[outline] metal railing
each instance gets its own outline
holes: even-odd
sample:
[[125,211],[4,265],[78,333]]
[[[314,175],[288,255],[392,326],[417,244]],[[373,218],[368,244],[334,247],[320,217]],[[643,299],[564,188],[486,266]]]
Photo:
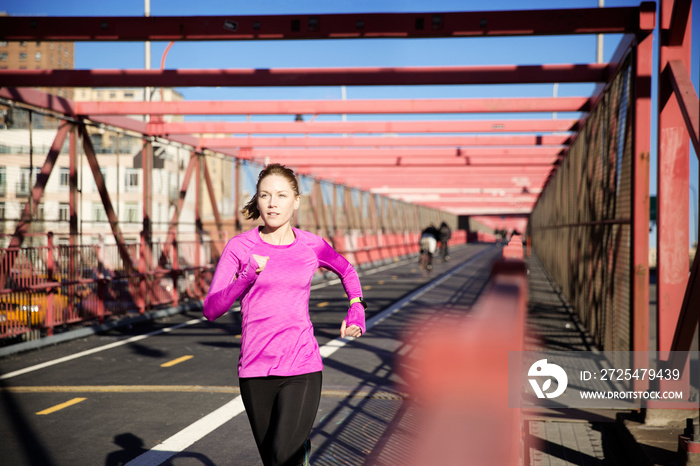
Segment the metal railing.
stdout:
[[632,216],[632,133],[634,117],[633,92],[633,52],[627,58],[588,117],[555,175],[542,193],[531,215],[529,227],[533,249],[568,299],[596,343],[604,350],[627,351],[632,350],[632,318],[630,288],[632,268],[631,220]]
[[[0,341],[22,336],[32,338],[53,334],[57,328],[80,323],[99,322],[132,314],[142,314],[149,310],[164,307],[174,307],[183,301],[204,298],[218,261],[219,244],[212,240],[145,243],[143,234],[141,243],[124,244],[133,263],[138,265],[134,272],[128,273],[117,244],[106,244],[102,241],[96,244],[71,246],[54,244],[53,234],[48,233],[45,246],[0,250]],[[420,232],[362,233],[355,230],[324,238],[356,266],[388,261],[418,253]],[[466,232],[455,231],[450,243],[461,244],[466,243]],[[167,245],[171,250],[171,254],[162,254]]]

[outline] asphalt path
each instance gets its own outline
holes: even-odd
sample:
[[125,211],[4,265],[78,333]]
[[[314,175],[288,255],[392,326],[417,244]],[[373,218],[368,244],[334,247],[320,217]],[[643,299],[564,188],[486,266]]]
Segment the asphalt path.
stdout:
[[[203,320],[200,312],[191,311],[154,321],[114,329],[104,333],[0,359],[0,465],[143,465],[150,464],[261,465],[239,396],[236,369],[240,344],[240,313],[233,311],[213,323]],[[421,274],[415,257],[359,271],[367,303],[368,332],[359,339],[339,339],[339,326],[347,310],[347,299],[339,282],[335,277],[313,285],[309,311],[324,358],[324,385],[321,404],[312,436],[314,464],[366,464],[372,457],[377,464],[394,460],[379,458],[388,454],[396,437],[396,426],[411,419],[403,404],[400,372],[395,366],[395,357],[410,348],[402,339],[417,309],[428,310],[464,304],[466,310],[485,286],[491,261],[501,253],[495,245],[465,245],[453,248],[450,262],[436,261],[434,272],[426,278]]]

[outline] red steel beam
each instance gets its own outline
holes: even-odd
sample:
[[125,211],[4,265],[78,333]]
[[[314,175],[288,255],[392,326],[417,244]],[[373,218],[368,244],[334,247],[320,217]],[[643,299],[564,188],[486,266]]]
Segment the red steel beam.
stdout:
[[150,133],[156,135],[222,133],[257,134],[334,134],[377,133],[451,133],[474,132],[484,133],[533,132],[568,132],[577,130],[577,120],[554,119],[545,120],[501,120],[481,121],[477,120],[407,121],[371,121],[293,122],[196,122],[174,123],[150,123]]
[[447,167],[471,166],[478,167],[507,167],[511,171],[518,170],[522,167],[537,167],[541,170],[548,173],[552,166],[558,159],[554,157],[534,157],[523,160],[515,160],[511,158],[486,158],[475,159],[465,158],[413,157],[407,158],[397,157],[391,158],[387,157],[379,158],[372,157],[362,158],[349,158],[341,157],[308,158],[294,158],[272,157],[268,159],[257,157],[252,160],[263,162],[267,160],[299,168],[342,167],[361,167],[384,168],[414,166],[432,167],[436,166]]
[[692,263],[691,271],[683,301],[681,312],[675,331],[672,345],[673,351],[685,353],[691,350],[693,340],[696,334],[698,325],[698,310],[700,310],[700,255],[696,255]]
[[485,168],[464,166],[462,167],[450,167],[444,168],[439,166],[435,166],[426,169],[422,168],[414,168],[408,167],[397,169],[371,170],[361,167],[349,167],[342,170],[320,167],[316,171],[320,173],[357,174],[374,176],[380,179],[386,176],[418,175],[424,177],[435,175],[441,176],[447,173],[462,176],[479,174],[479,176],[491,174],[508,175],[516,178],[525,174],[529,174],[534,173],[539,174],[543,172],[540,168],[525,167],[514,174],[512,170],[501,168]]
[[660,14],[659,25],[660,30],[659,47],[658,135],[657,222],[657,295],[658,311],[657,342],[659,351],[671,351],[675,332],[681,316],[683,300],[688,283],[689,258],[688,254],[689,240],[689,136],[678,100],[672,88],[669,63],[675,60],[683,61],[686,69],[690,69],[691,57],[691,23],[688,15],[682,28],[682,40],[670,44],[669,39],[677,34],[670,27],[679,28],[679,24],[673,20],[678,17],[674,1],[662,0],[659,7]]
[[397,186],[395,187],[381,187],[373,188],[372,192],[380,194],[389,193],[393,195],[412,196],[430,196],[434,195],[447,196],[466,196],[464,195],[477,196],[481,195],[485,196],[526,195],[538,195],[539,191],[535,188],[528,190],[528,194],[523,193],[522,187],[517,188],[513,187],[494,187],[490,188],[478,187],[427,187],[423,188],[417,187],[404,187]]
[[640,353],[650,351],[649,332],[650,317],[649,312],[649,228],[650,206],[649,186],[651,143],[649,135],[651,134],[652,104],[653,36],[649,34],[642,38],[637,45],[635,56],[634,97],[633,145],[632,176],[632,264],[633,268],[631,284],[632,314],[632,350]]
[[7,99],[52,111],[67,115],[75,115],[75,104],[72,100],[37,90],[28,88],[4,87],[0,87],[0,98]]
[[343,157],[349,160],[356,158],[365,158],[400,157],[404,158],[421,157],[462,158],[488,158],[496,156],[503,157],[508,157],[518,160],[529,157],[556,157],[561,155],[562,148],[555,147],[515,148],[463,148],[453,147],[451,148],[366,148],[362,149],[350,148],[337,148],[289,149],[285,148],[277,149],[264,149],[252,148],[246,155],[252,158],[308,158]]
[[219,256],[221,251],[223,251],[225,244],[225,236],[222,230],[223,223],[219,212],[214,187],[211,179],[206,158],[207,157],[201,156],[201,166],[207,191],[207,192],[215,221],[217,236],[216,241],[213,241],[212,246],[214,249],[216,256]]
[[[455,215],[469,215],[467,216],[484,215],[489,216],[496,215],[500,216],[513,215],[528,215],[532,212],[533,208],[528,206],[514,207],[481,206],[467,207],[459,207],[456,206],[443,209]],[[421,205],[442,209],[439,202],[438,204],[432,203],[424,204],[420,203]]]
[[700,104],[688,71],[682,60],[670,60],[668,64],[668,74],[681,112],[687,127],[688,132],[696,154],[700,157]]
[[[32,202],[26,203],[20,219],[16,226],[15,231],[8,247],[10,249],[15,249],[20,247],[27,232],[43,195],[47,182],[54,167],[64,142],[73,125],[66,122],[62,122],[58,130],[42,167],[37,177],[36,183],[32,190]],[[15,255],[10,255],[10,261],[7,271],[11,271]]]
[[[373,176],[369,173],[348,174],[338,173],[318,173],[314,170],[305,171],[301,168],[298,173],[314,175],[322,179],[335,181],[337,183],[369,189],[376,189],[405,188],[409,182],[412,187],[418,188],[422,187],[429,188],[438,185],[446,187],[463,187],[467,186],[474,187],[503,189],[508,188],[539,188],[543,186],[545,181],[543,177],[532,174],[519,177],[515,177],[505,174],[501,176],[492,175],[486,176],[471,175],[448,173],[423,177],[413,174],[388,174],[382,177]],[[419,171],[424,170],[423,166],[419,167]],[[458,170],[453,168],[453,172]]]
[[143,41],[192,40],[260,40],[305,39],[390,38],[419,38],[444,37],[546,35],[616,33],[635,32],[638,27],[638,7],[613,8],[466,12],[404,13],[367,13],[302,15],[264,15],[125,17],[0,17],[0,40]]
[[95,184],[97,188],[117,245],[118,250],[127,274],[131,274],[137,269],[134,265],[128,251],[120,228],[118,219],[112,205],[110,197],[105,184],[104,178],[100,170],[98,161],[89,135],[83,124],[79,128],[82,138],[83,148],[87,160],[93,175]]
[[377,67],[285,69],[235,69],[119,70],[0,70],[0,86],[12,87],[222,87],[313,86],[407,85],[448,85],[503,84],[604,82],[608,81],[608,64],[546,64],[542,65],[511,65],[432,67],[403,67],[391,68]]
[[322,114],[359,114],[472,113],[539,112],[586,112],[590,109],[588,97],[569,97],[567,98],[534,98],[408,99],[344,100],[289,101],[208,101],[140,102],[77,102],[73,104],[76,113],[87,115],[227,115]]
[[182,211],[192,176],[195,171],[195,167],[199,162],[199,157],[195,152],[190,152],[190,158],[182,181],[177,202],[169,225],[165,243],[163,246],[159,262],[160,267],[165,267],[167,262],[167,258],[173,250],[173,243],[176,238],[178,224],[180,215]]
[[495,136],[403,136],[399,137],[385,136],[323,137],[237,137],[215,138],[199,138],[200,146],[212,149],[242,147],[372,147],[447,146],[469,148],[465,146],[536,146],[540,147],[568,145],[571,141],[571,136],[567,135],[499,135]]

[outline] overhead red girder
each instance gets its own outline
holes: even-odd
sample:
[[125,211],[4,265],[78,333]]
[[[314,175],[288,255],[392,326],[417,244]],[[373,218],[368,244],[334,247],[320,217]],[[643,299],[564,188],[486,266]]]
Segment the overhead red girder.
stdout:
[[597,64],[495,65],[490,66],[410,67],[297,68],[293,69],[185,69],[167,70],[113,69],[87,70],[83,69],[69,70],[0,70],[0,86],[13,87],[225,87],[312,86],[410,85],[460,85],[493,84],[560,83],[606,82],[608,78],[608,64]]
[[[494,215],[498,216],[519,215],[529,215],[532,211],[532,207],[522,208],[503,208],[499,209],[487,207],[479,209],[477,208],[465,208],[454,207],[450,208],[445,208],[446,211],[459,216],[490,216]],[[428,207],[431,207],[440,209],[440,207],[428,205]]]
[[[378,187],[372,188],[372,192],[382,194],[387,194],[407,196],[423,196],[425,197],[434,195],[447,196],[463,196],[468,195],[473,196],[486,195],[490,196],[521,195],[525,194],[522,187],[501,187],[497,186],[491,187],[460,186],[450,187],[421,187],[393,186],[391,187]],[[527,189],[527,194],[536,195],[540,193],[539,188],[533,187]]]
[[386,168],[402,166],[418,166],[431,167],[437,165],[445,167],[473,166],[484,167],[502,167],[510,170],[519,169],[523,167],[536,167],[540,170],[551,168],[557,157],[535,157],[514,160],[513,158],[501,157],[471,159],[463,157],[458,158],[436,157],[368,157],[356,158],[340,156],[332,156],[319,158],[315,157],[272,157],[255,157],[250,159],[262,163],[269,161],[299,168],[306,167],[312,168],[325,167],[369,167],[374,168],[381,167]]
[[568,132],[577,130],[577,120],[561,119],[534,120],[489,120],[393,121],[317,121],[311,122],[301,121],[279,122],[195,122],[173,123],[150,123],[150,134],[159,135],[186,134],[212,134],[216,133],[233,134],[322,134],[387,133],[467,133],[550,132]]
[[0,40],[141,41],[188,40],[240,40],[382,38],[410,38],[527,35],[550,35],[616,33],[633,33],[639,29],[639,7],[579,9],[416,13],[366,13],[302,15],[258,15],[131,17],[0,17]]
[[[509,193],[504,192],[500,193],[496,191],[489,193],[478,193],[470,194],[453,192],[449,193],[408,193],[395,189],[390,191],[392,195],[400,195],[406,198],[412,197],[417,199],[421,198],[427,200],[448,199],[452,201],[464,200],[470,202],[480,201],[481,200],[491,202],[529,202],[534,200],[538,197],[537,193],[533,193],[527,192],[523,193],[522,190],[517,191],[513,190]],[[372,191],[377,193],[377,190]]]
[[200,138],[200,144],[211,149],[247,147],[371,147],[448,146],[456,147],[479,146],[532,146],[543,147],[552,146],[559,147],[570,144],[571,135],[517,135],[473,136],[468,135],[452,136],[366,136],[340,137],[306,137],[302,136],[282,137],[236,137],[214,138]]
[[590,110],[589,97],[570,97],[566,98],[489,98],[451,99],[381,99],[288,101],[193,101],[119,102],[103,101],[74,103],[75,113],[88,115],[240,115],[313,114],[379,114],[450,113],[493,113],[516,112],[585,112]]
[[465,167],[453,167],[445,168],[438,166],[427,168],[413,168],[409,167],[383,170],[370,170],[359,167],[349,167],[342,170],[320,167],[316,170],[320,173],[323,172],[343,174],[366,174],[380,178],[387,176],[410,176],[419,175],[425,177],[433,175],[440,175],[449,174],[455,176],[465,176],[469,175],[497,173],[498,174],[509,174],[513,177],[521,176],[522,174],[531,172],[539,174],[543,172],[542,169],[523,167],[523,170],[515,173],[513,171],[499,168],[486,168],[463,166]]
[[273,149],[263,149],[255,148],[245,151],[245,155],[254,158],[263,158],[267,157],[279,159],[283,158],[294,159],[306,158],[323,163],[323,158],[329,157],[334,158],[340,157],[349,159],[360,158],[393,158],[397,157],[408,158],[419,157],[423,158],[428,157],[440,158],[445,160],[450,159],[470,158],[489,159],[496,156],[504,158],[509,158],[513,161],[524,161],[531,157],[546,158],[550,159],[561,155],[562,149],[557,147],[511,148],[473,148],[469,147],[459,148],[451,148],[332,148],[292,149],[285,148]]
[[[429,188],[438,185],[449,187],[463,187],[467,186],[487,189],[518,188],[522,189],[541,188],[546,181],[541,177],[533,175],[527,175],[519,177],[514,180],[513,177],[496,177],[492,175],[488,178],[475,176],[450,176],[446,174],[439,176],[424,177],[408,181],[406,176],[387,176],[383,178],[369,177],[365,174],[356,174],[352,175],[339,173],[332,173],[319,174],[314,169],[304,173],[304,169],[298,171],[302,174],[311,175],[340,184],[371,190],[381,188],[400,188],[408,186]],[[389,190],[384,194],[390,194]]]

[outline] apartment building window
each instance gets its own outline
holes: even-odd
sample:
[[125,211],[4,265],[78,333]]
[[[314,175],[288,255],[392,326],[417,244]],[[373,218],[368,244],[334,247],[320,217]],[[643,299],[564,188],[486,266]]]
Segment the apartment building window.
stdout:
[[70,207],[68,203],[60,203],[59,206],[59,221],[63,221],[65,222],[69,221],[70,217]]
[[[104,179],[105,186],[107,186],[107,172],[105,168],[100,168],[100,171],[102,175],[103,181]],[[93,177],[93,191],[98,191],[97,186]]]
[[35,61],[37,62],[41,61],[41,52],[36,52],[35,55]]
[[0,195],[4,196],[6,193],[6,183],[7,179],[6,174],[6,167],[2,166],[1,168],[0,166]]
[[60,187],[64,188],[68,188],[70,184],[70,172],[69,168],[61,167],[60,170],[60,181],[59,183]]
[[138,214],[138,203],[125,203],[124,216],[124,222],[130,222],[135,223],[139,221]]
[[6,217],[5,202],[0,202],[0,220],[4,220]]
[[7,52],[4,52],[0,53],[0,61],[7,61],[9,57]]
[[139,182],[139,173],[138,169],[128,168],[127,167],[125,175],[126,176],[125,181],[125,190],[129,191],[133,191],[138,190],[140,185]]
[[6,41],[0,41],[0,47],[4,47],[8,46],[8,42]]
[[19,60],[22,61],[26,61],[27,59],[27,53],[25,52],[20,52],[19,55]]
[[94,221],[99,222],[106,222],[107,218],[106,213],[104,209],[104,206],[100,203],[95,202],[92,206],[92,217]]
[[16,191],[17,195],[22,196],[28,196],[31,190],[36,182],[38,174],[40,170],[38,167],[35,167],[32,174],[32,178],[30,181],[30,167],[22,167],[20,173],[20,179],[17,184]]
[[21,46],[26,46],[27,44],[27,42],[25,41],[20,41],[19,44]]

